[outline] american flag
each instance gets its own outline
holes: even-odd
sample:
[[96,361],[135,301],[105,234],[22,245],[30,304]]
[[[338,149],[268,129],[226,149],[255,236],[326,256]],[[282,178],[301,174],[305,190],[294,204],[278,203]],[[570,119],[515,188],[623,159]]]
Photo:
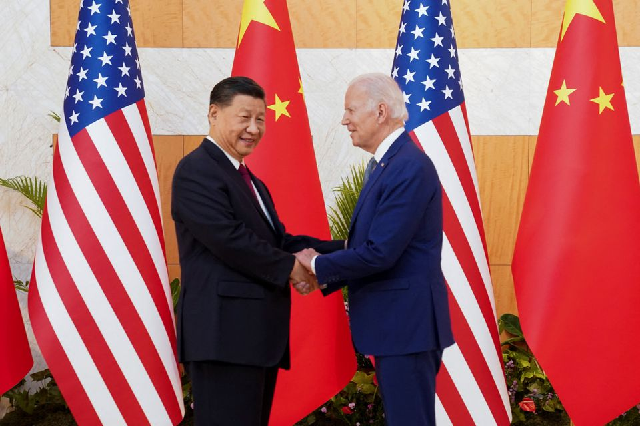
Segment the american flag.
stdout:
[[424,149],[436,166],[443,188],[444,239],[442,257],[442,269],[450,291],[450,306],[455,345],[444,351],[442,368],[437,380],[437,421],[439,425],[509,425],[511,414],[498,338],[498,330],[479,199],[477,178],[469,133],[454,29],[448,0],[404,0],[392,74],[402,90],[409,115],[406,127],[415,142]]
[[175,425],[182,419],[184,411],[181,385],[175,355],[176,340],[172,301],[169,289],[155,160],[128,0],[84,0],[81,4],[53,167],[53,178],[48,188],[47,205],[42,221],[40,243],[37,247],[29,299],[30,318],[40,349],[78,424],[93,425]]

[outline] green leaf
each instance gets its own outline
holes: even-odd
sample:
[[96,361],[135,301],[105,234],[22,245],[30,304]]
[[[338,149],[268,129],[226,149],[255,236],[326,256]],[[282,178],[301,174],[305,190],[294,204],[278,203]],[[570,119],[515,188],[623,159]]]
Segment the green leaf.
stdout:
[[29,281],[14,280],[14,286],[16,290],[21,291],[27,293],[29,288]]
[[59,122],[61,121],[61,117],[55,112],[51,111],[47,115],[55,120],[55,121]]
[[519,317],[515,315],[506,313],[502,315],[499,320],[499,329],[502,333],[503,330],[516,337],[520,337],[524,339],[520,323]]
[[32,206],[24,206],[41,218],[45,203],[47,190],[47,184],[35,177],[34,178],[23,176],[20,176],[7,179],[0,178],[0,185],[18,192],[28,199],[32,204]]
[[518,407],[513,408],[512,406],[512,411],[513,423],[524,422],[526,419],[523,411]]
[[173,304],[173,305],[175,311],[177,304],[179,298],[180,290],[180,281],[177,277],[175,279],[171,281],[170,286]]
[[31,377],[33,381],[43,381],[47,379],[51,379],[53,377],[52,376],[49,369],[45,369],[40,371],[32,373],[30,376]]
[[376,386],[373,384],[363,384],[360,389],[362,393],[367,394],[367,395],[374,394],[377,390],[377,386]]
[[352,382],[353,382],[359,385],[373,383],[373,381],[374,373],[368,374],[362,371],[356,371],[356,372],[353,378],[352,377]]

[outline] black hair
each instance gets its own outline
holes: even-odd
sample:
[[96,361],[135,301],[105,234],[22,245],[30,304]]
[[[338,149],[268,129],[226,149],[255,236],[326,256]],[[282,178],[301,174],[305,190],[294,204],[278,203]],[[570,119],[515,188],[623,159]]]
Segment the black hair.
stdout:
[[264,89],[255,81],[247,77],[237,76],[226,78],[217,83],[213,88],[210,94],[210,105],[215,104],[221,107],[229,106],[233,102],[233,98],[237,95],[246,95],[254,98],[261,99],[266,102]]

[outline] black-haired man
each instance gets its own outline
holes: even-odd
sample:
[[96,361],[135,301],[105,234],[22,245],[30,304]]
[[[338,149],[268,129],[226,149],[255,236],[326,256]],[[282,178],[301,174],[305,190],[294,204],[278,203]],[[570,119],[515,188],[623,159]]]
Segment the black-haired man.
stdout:
[[172,191],[172,215],[175,222],[182,270],[182,285],[177,313],[179,358],[186,366],[192,381],[196,425],[267,426],[274,392],[278,369],[289,367],[290,281],[296,284],[314,281],[292,254],[308,246],[325,253],[343,248],[343,241],[324,242],[310,237],[288,235],[278,217],[266,186],[245,167],[243,159],[254,151],[265,131],[265,93],[257,83],[247,77],[231,77],[221,81],[212,89],[208,116],[210,127],[209,134],[198,148],[181,160],[175,172]]

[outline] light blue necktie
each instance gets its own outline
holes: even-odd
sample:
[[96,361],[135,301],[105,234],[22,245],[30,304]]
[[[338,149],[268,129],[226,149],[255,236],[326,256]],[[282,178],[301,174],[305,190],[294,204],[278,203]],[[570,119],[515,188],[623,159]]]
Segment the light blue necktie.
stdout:
[[374,157],[372,157],[369,161],[365,170],[363,180],[363,187],[365,186],[370,176],[373,172],[378,164]]

